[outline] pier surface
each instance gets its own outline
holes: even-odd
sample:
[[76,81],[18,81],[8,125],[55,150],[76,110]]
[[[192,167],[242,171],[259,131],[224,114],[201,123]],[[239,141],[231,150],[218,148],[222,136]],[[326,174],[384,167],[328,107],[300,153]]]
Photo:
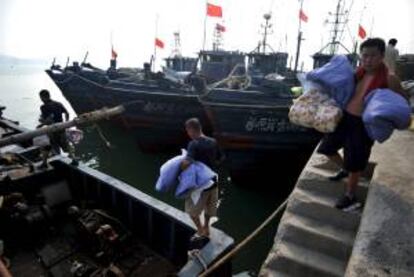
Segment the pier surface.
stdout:
[[343,194],[345,182],[329,182],[326,177],[338,170],[322,156],[314,153],[299,178],[278,228],[273,247],[261,269],[260,276],[389,276],[414,276],[414,131],[394,132],[391,139],[382,144],[375,144],[367,171],[359,184],[357,196],[364,204],[363,210],[358,212],[344,212],[334,208],[335,199]]

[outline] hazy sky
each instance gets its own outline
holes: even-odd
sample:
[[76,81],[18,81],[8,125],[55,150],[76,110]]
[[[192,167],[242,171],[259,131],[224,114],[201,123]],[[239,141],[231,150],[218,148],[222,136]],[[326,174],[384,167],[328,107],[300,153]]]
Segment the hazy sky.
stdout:
[[[158,15],[158,37],[166,43],[165,49],[158,51],[158,61],[170,54],[173,46],[173,32],[180,31],[183,55],[194,56],[202,46],[203,30],[206,0],[11,0],[0,0],[0,53],[21,57],[52,59],[56,57],[60,63],[65,63],[67,55],[76,60],[81,60],[85,52],[89,51],[89,62],[106,68],[109,62],[110,52],[110,35],[112,31],[114,45],[118,55],[119,66],[141,66],[144,61],[148,61],[154,50],[155,24]],[[253,50],[260,38],[259,28],[263,20],[263,13],[272,12],[273,33],[269,36],[269,42],[275,50],[288,51],[291,56],[295,52],[298,23],[299,0],[211,0],[208,2],[223,6],[223,19],[207,18],[207,46],[211,48],[211,42],[214,23],[219,22],[226,26],[227,30],[224,35],[224,48],[230,50],[239,50],[247,52]],[[346,0],[345,4],[350,11],[348,26],[345,30],[342,41],[346,47],[352,48],[352,41],[356,35],[359,22],[365,27],[369,35],[382,37],[387,40],[395,36],[399,41],[398,47],[402,53],[414,52],[414,0]],[[310,20],[303,24],[304,39],[301,57],[307,67],[311,64],[310,55],[318,50],[328,41],[330,26],[324,23],[328,17],[329,11],[334,11],[337,0],[304,0],[304,10]]]

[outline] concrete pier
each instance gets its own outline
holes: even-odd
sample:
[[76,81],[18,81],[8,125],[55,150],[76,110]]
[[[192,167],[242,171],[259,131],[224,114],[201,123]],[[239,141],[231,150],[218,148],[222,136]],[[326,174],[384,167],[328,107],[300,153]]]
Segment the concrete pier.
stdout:
[[260,272],[260,276],[414,276],[414,132],[406,131],[395,133],[391,139],[383,144],[376,144],[373,149],[370,165],[358,187],[358,199],[365,203],[363,211],[347,213],[334,208],[334,202],[344,191],[344,182],[331,182],[325,178],[338,170],[323,157],[314,153],[299,178],[280,223],[274,244]]
[[381,276],[414,276],[414,131],[396,132],[391,139],[382,145],[376,145],[372,157],[373,162],[378,163],[371,182],[368,196],[359,230],[353,249],[352,255],[347,268],[346,275],[350,277]]

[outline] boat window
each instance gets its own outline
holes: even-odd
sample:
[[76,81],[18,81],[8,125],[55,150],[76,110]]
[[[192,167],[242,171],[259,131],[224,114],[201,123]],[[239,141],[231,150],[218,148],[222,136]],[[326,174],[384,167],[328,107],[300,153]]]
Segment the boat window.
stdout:
[[208,61],[215,62],[223,62],[223,57],[219,56],[209,56],[210,60]]

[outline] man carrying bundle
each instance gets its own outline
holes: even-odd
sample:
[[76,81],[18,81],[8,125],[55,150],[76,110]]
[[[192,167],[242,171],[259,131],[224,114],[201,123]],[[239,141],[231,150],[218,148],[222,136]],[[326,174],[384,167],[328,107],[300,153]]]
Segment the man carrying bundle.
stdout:
[[[348,177],[345,194],[336,203],[336,208],[346,210],[358,203],[355,195],[361,172],[366,168],[374,141],[369,137],[364,125],[362,118],[362,114],[364,109],[364,99],[366,95],[374,89],[383,88],[388,88],[406,97],[400,83],[399,78],[389,71],[384,63],[385,43],[381,38],[372,38],[365,41],[360,45],[361,57],[361,65],[357,70],[355,75],[356,79],[356,85],[355,90],[351,98],[345,107],[343,116],[339,124],[334,132],[326,135],[319,147],[318,152],[329,157],[329,159],[343,168],[334,176],[330,177],[330,180],[337,181],[342,179]],[[337,153],[340,148],[344,148],[344,156],[343,158]]]
[[[215,171],[219,163],[223,161],[224,157],[219,148],[215,139],[204,135],[200,121],[196,118],[191,118],[185,122],[185,128],[188,135],[192,140],[189,143],[187,149],[187,156],[183,161],[181,165],[181,170],[184,170],[188,168],[192,162],[197,161],[203,163],[211,169]],[[185,210],[190,216],[197,228],[197,234],[200,236],[209,237],[210,234],[209,229],[210,218],[217,215],[218,195],[218,181],[217,177],[204,187],[198,202],[194,203],[190,194],[185,201]],[[204,212],[204,222],[202,223],[199,216]]]

